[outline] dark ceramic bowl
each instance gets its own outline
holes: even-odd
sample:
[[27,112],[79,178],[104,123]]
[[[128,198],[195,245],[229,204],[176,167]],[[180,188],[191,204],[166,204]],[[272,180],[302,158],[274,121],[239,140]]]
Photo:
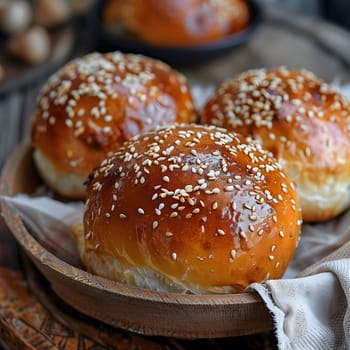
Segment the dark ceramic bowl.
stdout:
[[247,28],[241,32],[230,35],[223,39],[211,42],[204,45],[186,46],[166,47],[147,44],[125,33],[121,30],[112,30],[102,22],[101,14],[106,0],[97,0],[91,8],[87,16],[87,21],[90,28],[96,37],[99,51],[105,52],[117,50],[124,52],[137,53],[160,59],[172,64],[196,64],[202,61],[210,59],[235,49],[245,43],[249,41],[258,28],[261,21],[261,8],[253,1],[248,1],[251,15],[251,19]]

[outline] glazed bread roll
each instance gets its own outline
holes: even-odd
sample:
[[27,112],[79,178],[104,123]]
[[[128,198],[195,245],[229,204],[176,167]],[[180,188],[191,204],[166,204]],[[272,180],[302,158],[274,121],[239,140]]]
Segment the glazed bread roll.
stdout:
[[293,184],[270,153],[263,151],[259,145],[247,142],[237,134],[230,134],[221,128],[179,124],[156,129],[142,136],[133,137],[117,152],[105,161],[92,173],[89,181],[83,227],[78,225],[74,229],[81,258],[88,270],[98,275],[144,288],[161,291],[201,293],[227,293],[243,291],[250,283],[281,277],[293,255],[298,239],[301,226],[301,215],[298,199]]
[[57,192],[63,196],[71,198],[85,198],[84,182],[89,174],[106,156],[110,152],[117,150],[123,142],[133,135],[143,133],[156,126],[178,122],[193,122],[195,114],[190,90],[185,77],[162,62],[141,56],[113,52],[106,54],[95,53],[73,60],[51,77],[40,93],[32,125],[32,139],[35,150],[34,159],[38,169],[44,180]]
[[122,22],[126,29],[143,41],[153,45],[168,46],[182,46],[203,44],[222,39],[230,35],[242,30],[248,25],[250,17],[249,9],[246,0],[186,0],[182,1],[174,0],[150,0],[146,1],[142,0],[110,0],[106,2],[103,16],[106,23],[114,23],[118,21]]
[[350,103],[337,91],[308,71],[288,70],[282,67],[268,70],[261,69],[249,71],[222,84],[208,101],[201,114],[201,123],[217,125],[242,134],[260,142],[264,148],[272,152],[291,178],[296,182],[301,202],[304,221],[313,222],[326,220],[334,217],[349,207],[350,201]]

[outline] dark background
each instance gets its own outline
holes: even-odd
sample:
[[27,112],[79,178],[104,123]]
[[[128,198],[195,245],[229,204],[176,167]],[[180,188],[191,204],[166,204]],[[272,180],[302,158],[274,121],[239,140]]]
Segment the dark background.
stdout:
[[263,3],[274,4],[278,5],[283,6],[289,11],[293,11],[297,13],[303,13],[307,15],[316,16],[322,17],[328,19],[328,20],[346,28],[350,30],[350,0],[258,0],[258,2]]

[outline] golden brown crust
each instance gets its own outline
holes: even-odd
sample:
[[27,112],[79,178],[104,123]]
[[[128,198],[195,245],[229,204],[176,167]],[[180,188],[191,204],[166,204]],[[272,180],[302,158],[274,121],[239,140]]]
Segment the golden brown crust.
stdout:
[[306,71],[288,70],[282,67],[268,70],[252,70],[224,83],[208,101],[201,114],[201,123],[217,125],[253,138],[261,142],[264,148],[272,152],[298,186],[303,212],[303,221],[321,221],[334,217],[349,206],[350,198],[348,187],[350,180],[350,109],[349,102],[330,86]]
[[125,24],[126,29],[137,36],[144,41],[153,45],[170,46],[175,46],[204,44],[212,41],[219,40],[244,29],[248,24],[250,15],[248,6],[246,0],[187,0],[183,1],[171,0],[150,0],[146,1],[142,0],[111,0],[106,3],[104,14],[104,20],[108,23],[119,21]]
[[100,163],[107,153],[117,150],[124,141],[134,135],[145,132],[156,126],[176,122],[193,122],[195,115],[190,90],[185,78],[180,74],[161,62],[142,56],[123,54],[116,52],[102,55],[97,53],[91,54],[70,62],[50,79],[41,91],[32,125],[32,142],[52,164],[58,173],[71,173],[86,178],[89,172]]
[[[299,202],[293,186],[278,163],[257,145],[247,143],[235,134],[229,134],[223,129],[193,125],[179,125],[163,128],[128,141],[121,150],[103,162],[90,179],[84,219],[84,243],[79,242],[83,261],[92,272],[114,279],[115,273],[97,268],[105,261],[115,261],[130,273],[134,269],[147,268],[176,284],[184,285],[188,290],[202,293],[209,292],[241,291],[252,282],[260,282],[266,278],[279,278],[286,268],[293,254],[297,242],[301,224]],[[129,280],[125,276],[120,279]]]

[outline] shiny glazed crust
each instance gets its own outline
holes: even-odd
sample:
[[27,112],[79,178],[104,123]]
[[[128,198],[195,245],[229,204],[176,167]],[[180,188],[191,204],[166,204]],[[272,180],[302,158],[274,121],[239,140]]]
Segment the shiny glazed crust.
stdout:
[[187,0],[183,1],[173,0],[150,0],[146,1],[142,0],[111,0],[106,2],[103,16],[106,23],[121,22],[132,33],[142,40],[150,44],[164,46],[181,46],[203,44],[222,39],[230,35],[243,30],[248,25],[250,16],[248,6],[246,0]]
[[268,70],[261,69],[249,71],[223,84],[208,101],[201,114],[201,123],[217,125],[242,134],[260,142],[265,149],[271,151],[297,185],[303,213],[303,220],[308,222],[327,220],[339,214],[350,206],[350,103],[336,90],[307,71],[288,70],[281,67]]
[[93,273],[142,287],[162,290],[201,293],[221,293],[243,291],[250,283],[281,277],[291,259],[298,240],[301,224],[299,202],[293,185],[275,160],[257,145],[245,141],[236,135],[227,133],[224,129],[194,125],[177,125],[162,128],[130,140],[116,153],[102,163],[91,176],[88,186],[84,226],[76,236],[82,260],[87,268]]
[[[95,53],[73,60],[51,77],[41,91],[32,124],[32,139],[34,147],[39,150],[55,172],[59,174],[72,174],[83,179],[76,191],[81,198],[86,197],[83,182],[94,167],[98,166],[108,153],[117,150],[124,141],[134,135],[145,132],[156,126],[178,122],[194,122],[195,114],[189,87],[184,76],[159,61],[141,56],[124,54],[115,52],[106,54]],[[49,183],[55,190],[65,196],[74,197],[71,192],[67,192],[62,188],[60,182]],[[55,174],[46,174],[42,172],[44,179],[54,178]],[[45,168],[45,164],[38,164],[39,168]]]

